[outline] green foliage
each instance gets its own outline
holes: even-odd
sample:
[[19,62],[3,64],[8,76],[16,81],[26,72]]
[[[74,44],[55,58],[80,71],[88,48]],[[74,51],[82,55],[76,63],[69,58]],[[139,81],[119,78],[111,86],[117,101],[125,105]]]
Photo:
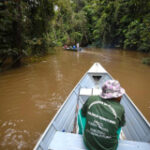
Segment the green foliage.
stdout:
[[24,24],[24,20],[23,16],[25,12],[24,8],[22,7],[26,6],[24,2],[19,0],[20,1],[9,1],[5,0],[0,2],[1,7],[0,12],[0,34],[0,55],[1,61],[0,65],[1,65],[6,61],[8,57],[12,57],[13,62],[14,66],[16,63],[20,63],[20,60],[23,55],[26,54],[25,50],[25,43],[24,41],[25,37],[25,33],[21,31],[23,31],[25,27]]
[[128,27],[128,29],[125,35],[126,39],[124,42],[124,48],[135,49],[139,50],[140,51],[150,52],[150,14],[149,14],[147,15],[146,15],[142,22],[141,22],[137,20],[136,20],[132,22],[131,23]]
[[[150,1],[133,0],[129,1],[123,0],[109,0],[111,1],[103,0],[99,1],[93,0],[88,4],[95,4],[93,11],[92,23],[89,23],[93,25],[93,30],[92,37],[94,40],[92,41],[94,45],[102,47],[118,47],[127,49],[131,49],[143,51],[150,52],[150,34],[149,36],[150,30]],[[93,5],[86,5],[84,9],[87,11],[85,12],[91,12],[90,10],[92,6]]]
[[72,2],[69,0],[60,0],[57,2],[57,6],[58,8],[55,13],[55,19],[53,22],[53,27],[50,32],[53,35],[52,38],[54,42],[55,46],[58,46],[66,44],[71,45],[76,44],[77,42],[81,43],[85,41],[87,39],[87,35],[88,29],[86,25],[86,21],[87,21],[85,14],[85,12],[81,9],[84,7],[85,1],[78,1]]
[[19,63],[22,57],[26,55],[28,56],[33,55],[42,55],[48,53],[50,47],[58,46],[62,46],[65,44],[72,45],[78,42],[83,46],[90,45],[101,47],[118,47],[128,49],[132,49],[146,52],[150,52],[150,1],[144,0],[129,0],[131,1],[123,0],[72,0],[55,0],[57,1],[49,0],[20,0],[14,1],[6,0],[2,0],[0,3],[0,65],[2,65],[8,58],[12,58],[13,63]]
[[22,57],[26,55],[35,54],[41,54],[46,53],[49,45],[48,44],[48,40],[46,36],[45,35],[49,30],[50,26],[49,26],[52,19],[54,15],[54,10],[53,8],[54,4],[53,0],[36,0],[38,1],[22,0],[12,1],[8,0],[4,0],[0,2],[0,56],[0,65],[3,65],[8,58],[12,58],[12,63],[13,65],[21,63],[20,62]]
[[140,43],[138,49],[138,50],[148,52],[150,52],[150,14],[148,14],[148,16],[147,14],[143,20],[143,22],[140,27]]
[[127,32],[125,34],[126,40],[124,42],[124,48],[135,49],[137,49],[140,41],[139,42],[140,36],[140,27],[139,29],[140,24],[138,20],[136,20],[134,21],[129,24]]

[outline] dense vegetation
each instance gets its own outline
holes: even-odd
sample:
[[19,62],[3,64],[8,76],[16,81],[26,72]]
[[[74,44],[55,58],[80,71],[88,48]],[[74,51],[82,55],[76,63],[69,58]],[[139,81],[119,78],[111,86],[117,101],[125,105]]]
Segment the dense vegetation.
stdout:
[[150,52],[150,1],[146,0],[129,0],[131,1],[123,0],[54,0],[1,0],[0,3],[0,65],[3,65],[8,58],[11,58],[13,65],[19,64],[22,57],[26,55],[28,56],[33,55],[41,55],[47,53],[50,47],[57,46],[61,46],[65,44],[74,44],[78,42],[83,46],[87,46],[90,45],[100,47],[115,47],[120,48],[137,50],[146,52]]
[[50,47],[49,42],[47,36],[47,35],[50,31],[51,25],[51,20],[53,19],[54,15],[54,5],[53,0],[1,0],[0,3],[0,65],[2,66],[8,58],[12,58],[12,63],[13,65],[17,65],[19,64],[22,57],[26,55],[31,55],[44,54],[47,52],[49,45]]

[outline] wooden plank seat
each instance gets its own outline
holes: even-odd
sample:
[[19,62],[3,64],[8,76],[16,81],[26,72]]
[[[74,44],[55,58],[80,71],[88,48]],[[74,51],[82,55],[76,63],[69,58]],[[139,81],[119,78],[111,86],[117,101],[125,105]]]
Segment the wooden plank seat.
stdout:
[[[48,148],[50,150],[87,150],[87,149],[83,141],[83,136],[79,134],[70,133],[57,131],[56,134],[55,134],[53,139]],[[119,141],[119,145],[117,149],[118,150],[131,150],[129,149],[134,150],[150,150],[150,143],[139,142],[123,140],[121,140]]]
[[89,96],[96,95],[100,95],[102,91],[100,88],[81,88],[79,94],[81,96]]

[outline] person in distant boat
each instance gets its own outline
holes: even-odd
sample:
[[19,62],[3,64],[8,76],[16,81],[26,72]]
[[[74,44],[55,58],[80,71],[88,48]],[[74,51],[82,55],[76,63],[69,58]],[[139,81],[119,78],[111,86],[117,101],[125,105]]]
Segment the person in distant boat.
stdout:
[[79,43],[77,43],[77,50],[79,51],[80,50],[79,45]]
[[120,103],[122,97],[125,92],[125,90],[121,87],[119,82],[116,80],[107,80],[102,87],[102,92],[100,96],[92,96],[88,98],[88,99],[83,106],[81,110],[81,115],[85,117],[86,117],[86,122],[83,139],[84,138],[85,143],[89,150],[116,150],[118,145],[118,136],[122,126],[125,124],[125,112],[123,107]]
[[73,49],[76,49],[76,47],[77,46],[73,45]]
[[67,49],[69,47],[66,45],[64,45],[64,49]]

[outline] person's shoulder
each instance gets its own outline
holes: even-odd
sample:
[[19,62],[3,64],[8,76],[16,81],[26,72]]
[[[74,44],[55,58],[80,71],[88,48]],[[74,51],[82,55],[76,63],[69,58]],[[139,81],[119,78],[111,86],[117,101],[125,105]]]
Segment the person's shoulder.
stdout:
[[116,108],[120,113],[124,114],[125,112],[123,105],[119,103],[116,103]]
[[109,104],[117,108],[124,110],[124,108],[122,104],[119,104],[121,103],[113,99],[109,99],[111,100],[106,100]]
[[101,100],[100,96],[90,96],[88,99],[89,103],[90,101]]

